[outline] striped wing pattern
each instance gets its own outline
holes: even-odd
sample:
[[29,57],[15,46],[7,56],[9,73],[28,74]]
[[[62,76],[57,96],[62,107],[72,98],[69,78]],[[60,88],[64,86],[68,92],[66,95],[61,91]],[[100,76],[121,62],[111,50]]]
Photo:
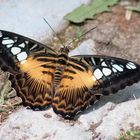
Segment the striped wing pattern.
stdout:
[[97,81],[92,78],[93,76],[93,72],[89,69],[87,65],[75,59],[69,58],[69,61],[68,59],[67,64],[61,78],[60,82],[55,91],[55,94],[53,99],[52,106],[54,110],[56,113],[61,115],[65,118],[70,118],[68,119],[74,118],[75,115],[84,110],[88,107],[88,106],[93,105],[96,100],[96,98],[94,94],[92,93],[92,89],[99,85],[98,84]]
[[0,31],[0,66],[2,70],[10,72],[10,78],[12,85],[17,91],[17,95],[21,97],[23,101],[23,105],[31,108],[35,110],[42,110],[47,108],[51,105],[55,113],[60,115],[66,119],[72,119],[80,112],[84,110],[89,106],[94,104],[96,100],[100,99],[100,96],[104,95],[108,95],[139,81],[140,79],[140,65],[127,60],[112,57],[89,55],[84,55],[76,56],[69,58],[67,54],[67,48],[64,48],[60,54],[58,54],[48,47],[26,37],[13,33],[5,31]]
[[91,55],[87,56],[80,56],[82,60],[89,64],[93,70],[94,71],[95,79],[98,81],[99,85],[98,89],[93,91],[95,92],[93,93],[97,92],[97,96],[99,94],[103,95],[107,95],[115,93],[119,90],[123,89],[127,86],[129,86],[133,84],[133,83],[137,83],[140,79],[140,65],[137,64],[133,62],[123,59],[113,57],[101,56],[94,56]]
[[63,73],[62,72],[62,77],[59,83],[59,85],[55,92],[54,98],[53,99],[52,106],[54,110],[56,113],[61,115],[65,118],[73,118],[75,115],[84,110],[91,105],[93,105],[96,101],[100,99],[100,96],[107,95],[115,93],[119,90],[120,90],[137,82],[140,80],[140,65],[137,64],[123,59],[111,57],[101,56],[90,55],[84,56],[80,55],[82,56],[76,56],[73,58],[69,58],[67,65]]
[[[36,59],[34,55],[33,57],[29,57],[25,63],[19,65],[20,70],[22,73],[18,75],[17,75],[16,79],[17,83],[19,86],[18,91],[20,91],[19,93],[23,100],[25,105],[28,106],[29,106],[33,109],[39,108],[40,109],[44,109],[44,107],[48,107],[48,105],[51,105],[53,89],[53,83],[55,67],[55,62],[56,60],[49,57],[45,57],[40,56],[37,58]],[[44,62],[45,60],[49,62]],[[38,56],[38,53],[37,54]]]
[[24,107],[25,106],[29,106],[33,109],[40,108],[38,109],[43,109],[44,107],[48,107],[51,103],[52,98],[53,82],[54,75],[53,74],[55,70],[56,56],[54,52],[49,48],[37,42],[27,38],[10,32],[2,31],[0,33],[0,65],[1,69],[5,71],[9,71],[11,73],[10,78],[12,85],[16,90],[18,95],[22,98]]

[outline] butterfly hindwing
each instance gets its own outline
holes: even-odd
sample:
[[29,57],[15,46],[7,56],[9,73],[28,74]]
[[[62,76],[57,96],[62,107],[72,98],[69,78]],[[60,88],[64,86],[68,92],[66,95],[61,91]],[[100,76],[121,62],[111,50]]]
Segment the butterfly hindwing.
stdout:
[[32,108],[41,108],[46,107],[51,104],[52,97],[53,81],[54,76],[53,74],[55,70],[56,56],[55,52],[49,48],[35,41],[20,35],[13,33],[5,31],[0,31],[0,66],[2,70],[7,71],[11,73],[10,79],[12,83],[12,86],[16,89],[17,93],[22,99],[23,101],[23,105],[28,106]]
[[92,72],[88,67],[87,65],[75,59],[69,58],[65,69],[62,75],[60,83],[55,92],[53,100],[52,105],[53,108],[56,113],[61,115],[65,118],[74,118],[76,114],[77,114],[82,111],[86,108],[94,103],[96,99],[94,95],[92,92],[93,87],[99,86],[98,85],[98,83],[91,77],[93,77],[93,73]]

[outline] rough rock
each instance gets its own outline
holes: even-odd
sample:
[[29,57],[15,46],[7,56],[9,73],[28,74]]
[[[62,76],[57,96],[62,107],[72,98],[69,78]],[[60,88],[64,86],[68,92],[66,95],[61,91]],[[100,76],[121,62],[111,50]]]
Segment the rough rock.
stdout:
[[89,39],[81,43],[78,47],[73,50],[69,52],[69,56],[80,55],[88,55],[86,54],[91,55],[96,54],[95,43],[92,39]]
[[[53,112],[51,108],[45,111],[34,111],[23,108],[20,109],[16,112],[10,115],[9,117],[3,124],[0,128],[0,139],[3,140],[55,140],[59,139],[63,140],[67,139],[68,140],[89,140],[93,139],[98,140],[111,140],[116,139],[123,130],[127,130],[133,127],[136,127],[140,125],[140,120],[139,122],[140,114],[140,99],[129,101],[124,102],[117,105],[117,104],[113,103],[113,100],[104,99],[108,97],[103,97],[100,101],[95,104],[93,108],[91,108],[83,114],[75,121],[69,121],[65,120],[58,116]],[[135,89],[139,89],[140,83],[134,85],[135,88],[131,87],[121,91],[117,94],[120,94],[126,92],[131,91],[131,94],[137,93]],[[120,101],[121,100],[116,98],[116,101]]]

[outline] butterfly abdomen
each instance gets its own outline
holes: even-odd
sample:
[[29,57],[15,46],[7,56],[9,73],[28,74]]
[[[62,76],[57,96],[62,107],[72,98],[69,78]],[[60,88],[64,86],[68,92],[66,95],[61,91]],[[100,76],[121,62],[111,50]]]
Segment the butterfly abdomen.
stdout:
[[63,73],[65,68],[67,64],[68,57],[67,54],[63,53],[59,55],[58,54],[58,59],[56,63],[56,69],[54,75],[54,87],[56,88],[61,79],[62,75],[62,73]]

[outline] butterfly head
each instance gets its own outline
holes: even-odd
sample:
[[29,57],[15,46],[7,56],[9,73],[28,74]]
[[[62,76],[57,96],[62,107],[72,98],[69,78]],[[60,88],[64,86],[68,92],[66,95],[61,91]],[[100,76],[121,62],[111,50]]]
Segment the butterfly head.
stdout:
[[60,49],[60,53],[63,53],[68,54],[69,52],[69,51],[68,47],[64,47]]

